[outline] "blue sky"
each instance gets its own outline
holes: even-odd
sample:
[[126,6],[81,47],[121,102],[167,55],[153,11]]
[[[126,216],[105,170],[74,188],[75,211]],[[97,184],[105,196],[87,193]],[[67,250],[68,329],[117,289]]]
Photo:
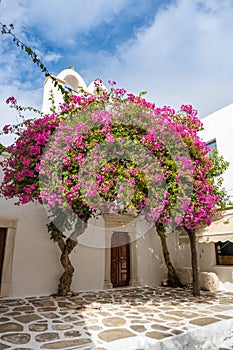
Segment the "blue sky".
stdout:
[[[184,103],[192,104],[199,112],[199,118],[203,117],[233,102],[233,0],[178,0],[174,1],[148,0],[139,1],[133,0],[58,0],[33,0],[0,0],[0,21],[5,24],[13,23],[15,28],[14,33],[26,44],[35,50],[52,75],[56,75],[62,70],[72,65],[88,84],[96,78],[101,77],[106,85],[109,79],[117,81],[119,87],[124,87],[130,92],[136,93],[147,90],[147,99],[155,102],[157,106],[169,105],[177,109]],[[10,36],[0,35],[0,127],[16,121],[15,113],[5,105],[6,98],[14,95],[22,105],[31,105],[40,108],[42,103],[43,87],[44,78],[38,67],[33,64],[28,56],[13,44]],[[0,142],[8,145],[9,139],[0,135]]]

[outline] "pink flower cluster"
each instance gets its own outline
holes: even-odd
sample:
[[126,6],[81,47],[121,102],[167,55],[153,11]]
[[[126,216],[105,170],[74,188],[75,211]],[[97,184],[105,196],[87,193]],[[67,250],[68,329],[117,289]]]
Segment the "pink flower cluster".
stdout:
[[[209,226],[215,214],[220,197],[209,178],[209,172],[212,165],[208,156],[208,148],[199,138],[198,131],[202,129],[202,123],[197,117],[197,111],[189,105],[182,105],[177,112],[169,107],[160,108],[140,97],[128,94],[125,89],[113,88],[116,82],[109,82],[112,87],[110,92],[103,91],[97,96],[85,94],[71,97],[68,103],[60,105],[61,113],[48,115],[38,119],[25,122],[25,128],[15,143],[8,148],[9,157],[1,163],[5,174],[0,189],[6,198],[18,197],[21,204],[36,200],[44,202],[54,211],[58,208],[65,211],[69,208],[80,217],[87,217],[109,211],[143,213],[151,225],[157,222],[167,224],[172,221],[180,226],[184,225],[193,229],[205,224]],[[12,96],[7,103],[18,103]],[[96,80],[95,86],[100,88],[102,81]],[[10,131],[10,125],[4,127],[5,132]]]
[[[59,125],[59,119],[54,115],[48,115],[46,116],[32,121],[27,121],[27,125],[26,129],[22,131],[21,135],[16,142],[7,148],[7,152],[11,155],[5,160],[0,163],[3,168],[4,174],[4,178],[0,188],[1,191],[6,198],[19,197],[19,203],[23,204],[38,198],[38,180],[40,159],[44,148],[50,137],[53,131]],[[10,128],[5,126],[5,130]]]

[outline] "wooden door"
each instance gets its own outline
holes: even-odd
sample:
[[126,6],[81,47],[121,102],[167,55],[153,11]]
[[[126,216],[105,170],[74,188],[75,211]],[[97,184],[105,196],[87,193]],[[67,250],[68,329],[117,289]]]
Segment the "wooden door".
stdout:
[[0,228],[0,284],[1,282],[2,272],[4,256],[5,247],[6,235],[7,229],[5,228]]
[[111,245],[111,281],[114,287],[124,287],[129,285],[130,277],[130,252],[129,237],[127,232],[114,232],[112,236]]

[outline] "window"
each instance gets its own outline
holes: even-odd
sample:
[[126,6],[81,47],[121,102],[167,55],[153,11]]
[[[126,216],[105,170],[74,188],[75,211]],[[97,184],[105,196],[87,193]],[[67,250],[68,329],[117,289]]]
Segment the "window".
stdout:
[[206,142],[206,144],[210,149],[210,153],[214,151],[215,150],[217,150],[217,146],[216,139],[214,139],[208,142]]
[[233,243],[229,241],[223,242],[219,241],[219,242],[215,244],[216,250],[216,261],[217,265],[233,265]]

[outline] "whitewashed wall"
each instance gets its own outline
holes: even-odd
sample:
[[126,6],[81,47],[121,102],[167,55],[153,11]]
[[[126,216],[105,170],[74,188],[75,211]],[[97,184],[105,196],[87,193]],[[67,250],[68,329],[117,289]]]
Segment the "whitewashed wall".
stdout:
[[201,243],[203,244],[199,244],[199,258],[200,270],[203,271],[213,272],[216,273],[219,278],[220,286],[221,290],[222,289],[233,291],[233,267],[231,266],[216,265],[215,252],[215,248],[214,243]]
[[[231,104],[217,111],[202,119],[205,129],[200,134],[203,140],[207,142],[216,139],[217,148],[224,157],[230,164],[228,169],[224,174],[224,181],[223,185],[227,191],[227,193],[233,202],[233,104]],[[200,257],[199,262],[201,271],[208,271],[215,272],[219,277],[221,288],[231,290],[233,290],[233,266],[216,265],[215,248],[214,243],[201,243],[199,246],[199,255]],[[233,231],[233,225],[231,219],[228,224],[224,226],[224,232],[228,232],[232,237]]]
[[233,196],[233,104],[231,104],[217,111],[202,119],[203,124],[205,129],[200,132],[200,136],[206,143],[216,138],[217,148],[222,156],[223,155],[226,161],[230,162],[230,166],[224,174],[224,186],[228,192],[228,194]]
[[138,268],[138,275],[141,285],[160,285],[162,280],[166,277],[166,269],[163,258],[160,240],[159,236],[155,232],[153,228],[147,231],[148,227],[145,221],[139,221],[137,225],[137,232],[140,237],[137,241]]

